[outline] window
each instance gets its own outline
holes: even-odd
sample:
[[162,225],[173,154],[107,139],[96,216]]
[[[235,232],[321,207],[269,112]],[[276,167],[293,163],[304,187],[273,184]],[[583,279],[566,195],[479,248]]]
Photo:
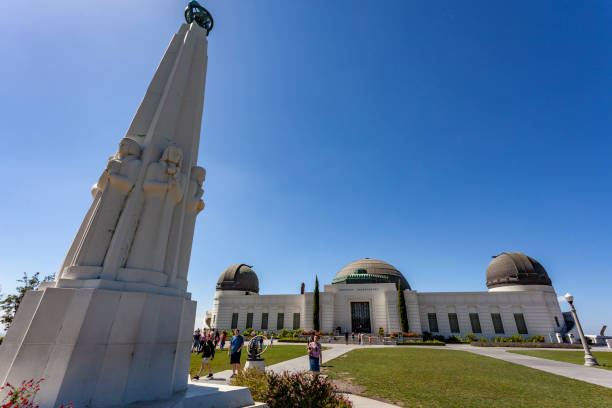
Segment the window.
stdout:
[[253,313],[247,313],[246,328],[253,328]]
[[268,313],[262,313],[261,329],[263,330],[267,330],[268,328]]
[[469,315],[471,324],[472,332],[475,333],[482,333],[479,317],[478,313],[470,313]]
[[515,312],[514,317],[517,327],[518,333],[521,334],[528,334],[528,330],[525,322],[524,315],[521,313],[516,313]]
[[239,315],[238,313],[234,313],[233,312],[232,317],[231,329],[233,329],[237,328],[238,323],[238,319]]
[[554,319],[557,327],[560,327],[559,321],[557,316],[554,316]]
[[492,313],[491,316],[494,328],[495,333],[498,334],[504,334],[504,329],[501,317],[502,316],[498,313]]
[[278,313],[277,318],[277,330],[283,329],[284,327],[284,313]]
[[456,313],[449,313],[448,316],[449,321],[450,329],[452,333],[458,333],[460,332],[459,327],[457,315]]
[[438,326],[437,317],[436,313],[428,313],[428,317],[430,332],[435,333],[439,332]]
[[293,330],[297,330],[300,326],[300,313],[293,313]]

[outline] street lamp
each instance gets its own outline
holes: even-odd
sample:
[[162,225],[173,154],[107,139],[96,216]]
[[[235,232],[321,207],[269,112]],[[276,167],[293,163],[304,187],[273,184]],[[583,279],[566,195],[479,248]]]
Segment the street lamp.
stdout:
[[570,293],[566,293],[564,297],[567,302],[569,303],[571,310],[572,315],[577,327],[578,332],[585,352],[585,356],[584,357],[585,361],[584,366],[595,366],[599,365],[594,357],[592,356],[581,326],[577,316],[575,308],[573,304],[574,298]]

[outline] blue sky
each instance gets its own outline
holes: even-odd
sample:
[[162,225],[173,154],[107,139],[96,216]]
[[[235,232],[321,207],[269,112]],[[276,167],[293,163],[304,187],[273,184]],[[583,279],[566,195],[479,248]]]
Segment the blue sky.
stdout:
[[[200,317],[211,307],[216,279],[232,262],[254,265],[262,293],[298,293],[301,281],[312,291],[315,275],[326,284],[344,264],[363,257],[384,259],[402,271],[414,289],[421,291],[485,291],[485,269],[492,256],[504,251],[522,251],[540,261],[548,271],[559,296],[571,290],[585,328],[591,333],[612,322],[610,295],[612,287],[612,139],[612,27],[610,2],[288,1],[211,0],[203,3],[215,16],[215,27],[209,38],[209,61],[199,163],[207,168],[205,207],[197,222],[189,279]],[[55,274],[89,205],[90,189],[123,136],[170,39],[181,23],[185,1],[106,1],[102,4],[46,0],[27,7],[14,1],[0,3],[0,113],[0,134],[7,154],[0,163],[4,191],[0,205],[0,284],[4,293],[13,289],[21,272]]]

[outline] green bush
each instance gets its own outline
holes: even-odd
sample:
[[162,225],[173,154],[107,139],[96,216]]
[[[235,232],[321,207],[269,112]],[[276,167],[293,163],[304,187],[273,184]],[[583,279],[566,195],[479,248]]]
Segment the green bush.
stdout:
[[268,335],[266,336],[270,337],[272,336],[277,337],[277,335],[276,331],[272,330],[268,330]]
[[444,342],[446,340],[444,336],[442,335],[434,335],[433,338],[433,340],[441,341]]
[[476,341],[476,335],[472,333],[467,333],[464,337],[465,341],[469,342],[473,342]]
[[243,331],[242,336],[250,336],[253,331],[253,328],[247,328]]
[[282,338],[286,337],[290,337],[290,331],[286,329],[282,328],[279,333],[279,337],[283,337]]
[[496,337],[494,340],[495,343],[500,343],[509,342],[510,340],[503,337]]
[[462,338],[460,336],[452,335],[454,336],[450,336],[442,341],[446,342],[444,343],[453,344],[459,344],[464,342]]
[[265,402],[270,408],[305,407],[348,408],[352,404],[343,396],[336,393],[336,387],[328,380],[321,376],[311,376],[308,372],[293,373],[285,372],[281,374],[261,371],[254,368],[241,372],[232,379],[230,385],[247,386],[250,390],[254,400]]
[[383,328],[379,328],[378,333],[379,336],[384,336],[385,333]]
[[281,337],[277,339],[279,342],[294,343],[307,343],[309,339],[305,338],[301,338],[285,337]]
[[427,341],[410,341],[398,342],[395,344],[400,345],[426,345],[441,346],[445,346],[445,343],[441,341],[435,340],[429,340]]
[[519,334],[515,334],[510,337],[510,341],[513,342],[520,343],[524,341],[521,335]]
[[423,333],[423,341],[427,341],[435,339],[431,332],[425,331]]
[[486,338],[482,337],[478,339],[478,342],[483,343],[487,343],[490,341]]
[[540,335],[535,335],[525,340],[526,342],[541,343],[545,342],[545,340],[544,336]]

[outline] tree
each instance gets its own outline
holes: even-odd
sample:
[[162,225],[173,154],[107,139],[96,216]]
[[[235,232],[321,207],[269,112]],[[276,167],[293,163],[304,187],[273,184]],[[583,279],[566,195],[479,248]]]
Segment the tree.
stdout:
[[316,277],[315,286],[313,300],[313,327],[315,332],[319,331],[320,330],[320,326],[319,315],[320,314],[319,307],[319,289],[318,276]]
[[0,301],[0,308],[2,311],[2,315],[0,318],[0,323],[4,324],[7,331],[12,322],[22,300],[26,292],[30,290],[36,290],[42,282],[50,281],[55,278],[51,275],[45,276],[42,281],[39,278],[39,272],[37,272],[29,278],[26,272],[24,273],[22,278],[16,281],[23,284],[23,286],[17,286],[16,290],[17,294],[9,294]]
[[407,314],[406,306],[405,302],[404,293],[401,286],[401,282],[398,282],[398,307],[400,318],[401,328],[402,332],[408,332],[409,328]]

